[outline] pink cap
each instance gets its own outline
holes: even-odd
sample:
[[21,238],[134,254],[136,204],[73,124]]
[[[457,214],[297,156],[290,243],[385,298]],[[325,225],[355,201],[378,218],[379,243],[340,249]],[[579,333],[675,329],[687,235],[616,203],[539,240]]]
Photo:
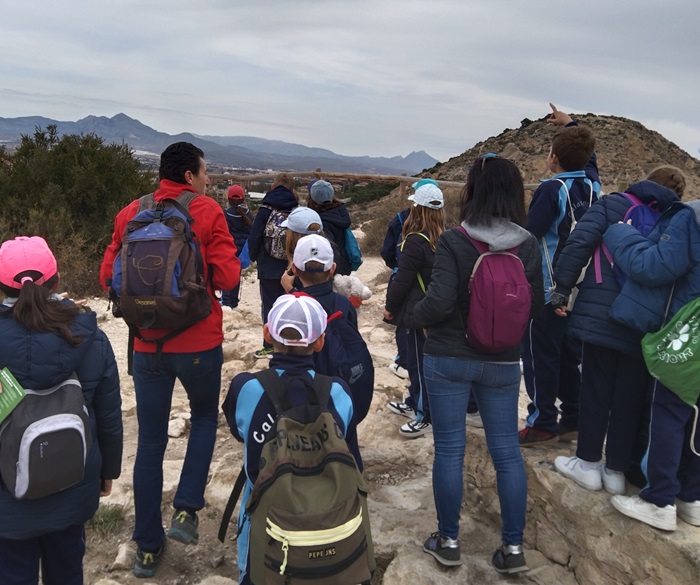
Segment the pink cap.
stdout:
[[[317,300],[304,292],[281,295],[275,302],[268,315],[267,323],[271,336],[278,342],[288,346],[308,346],[313,344],[325,331],[327,324],[327,314],[323,308]],[[281,335],[282,331],[289,328],[295,330],[299,335],[299,339],[286,339]]]
[[43,284],[57,273],[57,264],[54,256],[44,239],[38,236],[29,237],[22,236],[6,241],[0,247],[0,283],[10,288],[20,289],[27,280],[39,285]]

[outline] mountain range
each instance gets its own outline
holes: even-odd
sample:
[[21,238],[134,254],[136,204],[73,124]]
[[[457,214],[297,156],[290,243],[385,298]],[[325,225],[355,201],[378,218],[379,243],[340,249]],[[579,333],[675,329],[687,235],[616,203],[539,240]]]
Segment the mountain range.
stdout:
[[423,151],[413,152],[406,156],[382,157],[358,156],[344,156],[325,149],[312,147],[275,140],[243,136],[203,136],[187,133],[172,135],[155,130],[135,119],[121,113],[110,118],[102,116],[88,116],[75,122],[55,120],[39,116],[11,118],[0,118],[0,145],[12,147],[20,143],[21,135],[32,135],[37,128],[46,129],[48,125],[56,125],[59,136],[66,134],[94,134],[104,139],[106,143],[126,144],[132,149],[137,157],[152,162],[169,144],[179,141],[188,141],[200,147],[205,153],[205,159],[213,172],[236,169],[312,171],[318,168],[330,172],[397,175],[403,173],[413,175],[435,165],[438,161]]

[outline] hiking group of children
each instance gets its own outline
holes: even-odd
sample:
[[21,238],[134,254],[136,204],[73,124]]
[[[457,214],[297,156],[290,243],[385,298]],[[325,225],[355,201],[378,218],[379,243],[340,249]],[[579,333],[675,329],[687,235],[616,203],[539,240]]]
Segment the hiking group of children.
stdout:
[[[408,398],[387,404],[390,411],[411,419],[398,430],[408,439],[432,433],[434,445],[433,486],[438,528],[425,539],[423,550],[447,567],[462,564],[459,537],[467,415],[478,409],[496,474],[502,521],[501,543],[490,559],[496,571],[509,574],[527,570],[523,547],[528,487],[521,448],[578,438],[575,457],[556,457],[554,468],[583,487],[613,493],[612,505],[624,514],[666,531],[676,528],[676,517],[700,527],[700,440],[695,433],[694,406],[649,374],[642,353],[642,335],[659,329],[700,293],[700,234],[694,209],[680,202],[685,183],[678,169],[663,167],[621,194],[601,195],[592,134],[552,106],[551,122],[562,127],[555,135],[546,163],[555,176],[538,186],[526,211],[523,180],[515,163],[489,152],[473,161],[459,198],[458,227],[446,229],[444,196],[436,182],[426,178],[413,184],[412,206],[391,222],[382,255],[393,270],[383,320],[397,326],[397,349],[410,381]],[[357,425],[367,415],[373,395],[375,366],[357,327],[357,313],[347,298],[333,291],[332,277],[354,268],[346,241],[350,217],[327,181],[311,183],[309,207],[299,206],[291,176],[280,174],[254,217],[244,206],[241,187],[232,186],[226,211],[202,194],[209,184],[202,151],[189,143],[175,143],[163,152],[156,192],[133,202],[118,213],[99,276],[129,326],[139,439],[134,467],[136,577],[153,577],[165,553],[167,539],[197,545],[199,518],[216,436],[223,357],[222,306],[237,306],[242,255],[256,261],[262,302],[263,346],[255,357],[271,357],[268,370],[235,375],[221,407],[233,436],[244,443],[243,469],[236,487],[243,493],[237,525],[239,583],[368,583],[375,566]],[[0,308],[0,363],[30,395],[77,383],[89,421],[81,479],[65,487],[43,486],[40,497],[18,497],[19,480],[9,480],[3,468],[0,496],[0,581],[10,584],[38,583],[40,566],[44,584],[83,584],[84,526],[121,472],[122,432],[118,371],[109,341],[97,326],[94,314],[57,295],[59,276],[55,258],[43,239],[19,237],[0,246],[0,288],[6,297]],[[180,380],[190,401],[191,429],[167,534],[162,523],[163,463],[174,380]],[[530,403],[525,427],[519,431],[518,402],[521,362]],[[632,212],[643,207],[654,213],[647,230]],[[691,334],[680,327],[670,344],[677,350]],[[54,439],[45,433],[27,449],[47,449]],[[639,495],[627,496],[626,478],[643,488]],[[37,465],[28,471],[29,485],[44,469]],[[225,291],[220,304],[214,291]]]

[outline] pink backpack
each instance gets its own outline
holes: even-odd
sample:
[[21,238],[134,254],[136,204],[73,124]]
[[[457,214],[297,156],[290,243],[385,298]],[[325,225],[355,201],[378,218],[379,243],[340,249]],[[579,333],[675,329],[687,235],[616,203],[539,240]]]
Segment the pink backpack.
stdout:
[[519,246],[507,250],[492,252],[485,243],[475,240],[460,225],[457,229],[468,238],[480,254],[473,268],[469,283],[470,300],[466,331],[467,342],[473,348],[484,353],[495,354],[519,346],[529,321],[532,295],[523,264],[517,254]]

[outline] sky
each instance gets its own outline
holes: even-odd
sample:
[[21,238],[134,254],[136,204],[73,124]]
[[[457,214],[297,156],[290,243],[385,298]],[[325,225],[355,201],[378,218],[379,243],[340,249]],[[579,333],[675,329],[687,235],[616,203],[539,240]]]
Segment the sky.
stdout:
[[565,112],[623,116],[640,122],[698,157],[700,145],[700,0],[590,0],[586,2],[527,0],[130,0],[25,0],[4,3],[0,29],[0,117],[43,116],[62,121],[75,121],[89,115],[112,116],[122,112],[161,132],[227,136],[252,136],[329,149],[343,155],[398,156],[421,150],[444,162],[487,138],[548,113],[550,101]]

